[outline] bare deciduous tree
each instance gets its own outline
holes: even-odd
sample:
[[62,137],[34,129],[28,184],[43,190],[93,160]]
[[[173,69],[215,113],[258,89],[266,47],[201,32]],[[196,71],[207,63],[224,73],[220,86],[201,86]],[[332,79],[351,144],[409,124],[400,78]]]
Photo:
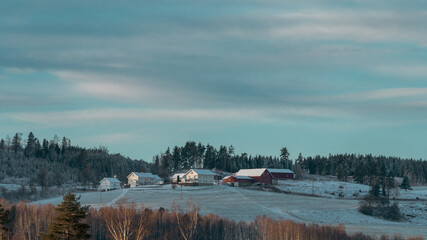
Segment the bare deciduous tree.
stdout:
[[197,202],[196,203],[188,202],[187,203],[187,209],[184,215],[181,210],[179,205],[175,203],[173,205],[173,209],[175,213],[177,221],[178,227],[182,236],[185,240],[191,240],[195,234],[196,233],[199,217],[199,210]]
[[141,240],[143,239],[146,233],[145,224],[146,219],[142,211],[143,207],[142,206],[138,207],[134,204],[128,205],[124,203],[120,203],[117,208],[107,207],[100,210],[104,218],[108,232],[114,240],[126,240],[130,239]]

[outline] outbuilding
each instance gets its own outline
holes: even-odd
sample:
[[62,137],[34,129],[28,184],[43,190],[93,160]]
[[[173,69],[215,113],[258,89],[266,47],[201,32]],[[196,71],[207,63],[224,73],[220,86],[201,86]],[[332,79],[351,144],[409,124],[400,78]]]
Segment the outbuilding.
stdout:
[[273,169],[269,168],[267,169],[274,178],[279,180],[294,179],[295,177],[295,173],[289,169]]
[[222,182],[231,186],[246,186],[251,185],[254,183],[254,179],[250,177],[246,176],[241,176],[233,175],[231,176],[223,177]]
[[115,189],[119,189],[121,188],[120,186],[121,182],[117,179],[115,178],[103,178],[100,182],[100,189],[104,191],[107,191]]
[[273,182],[273,177],[267,169],[268,168],[260,168],[256,169],[243,169],[239,170],[236,174],[233,175],[238,176],[246,176],[250,177],[255,180],[253,181],[256,183],[269,184],[270,186]]

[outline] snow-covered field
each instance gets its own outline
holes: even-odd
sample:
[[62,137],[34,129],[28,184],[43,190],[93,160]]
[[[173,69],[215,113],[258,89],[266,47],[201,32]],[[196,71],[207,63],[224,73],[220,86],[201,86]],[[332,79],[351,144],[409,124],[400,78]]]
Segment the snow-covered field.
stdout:
[[281,190],[294,193],[313,194],[319,196],[330,198],[338,198],[353,199],[357,199],[364,195],[368,194],[369,190],[369,186],[365,185],[346,182],[334,181],[327,181],[293,180],[281,180],[278,185],[274,186]]
[[[102,193],[102,204],[100,192],[86,193],[82,194],[81,200],[82,204],[90,205],[96,208],[101,206],[112,205],[116,202],[126,200],[130,202],[140,203],[149,208],[157,208],[161,207],[171,209],[174,204],[178,204],[184,209],[187,201],[197,202],[202,214],[210,213],[236,220],[249,221],[260,215],[267,215],[277,219],[283,218],[300,222],[328,224],[336,225],[342,223],[346,226],[347,232],[361,232],[379,235],[385,233],[391,235],[395,233],[399,233],[405,236],[416,235],[427,237],[427,201],[405,202],[401,204],[406,213],[413,213],[414,217],[407,222],[392,222],[374,218],[360,214],[357,210],[359,200],[349,199],[322,198],[270,192],[223,186],[182,187],[182,200],[180,199],[181,191],[180,186],[173,190],[170,185],[156,187],[116,190]],[[61,197],[35,202],[41,204],[50,203],[57,204],[61,202]]]
[[[283,191],[295,193],[310,194],[323,197],[332,198],[359,199],[365,195],[367,195],[369,191],[369,186],[365,185],[347,182],[335,181],[330,181],[290,180],[279,181],[279,184],[274,186]],[[397,194],[393,188],[391,191],[391,197],[395,197],[397,199],[414,200],[418,199],[423,200],[427,200],[427,186],[417,186],[412,188],[412,190],[404,190],[398,189]]]

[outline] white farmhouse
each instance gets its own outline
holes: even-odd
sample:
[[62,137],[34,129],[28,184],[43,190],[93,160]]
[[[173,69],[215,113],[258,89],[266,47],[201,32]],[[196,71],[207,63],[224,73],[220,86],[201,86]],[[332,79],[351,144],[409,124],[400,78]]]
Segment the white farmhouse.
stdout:
[[132,188],[137,186],[140,185],[154,185],[161,182],[162,180],[160,177],[151,173],[137,172],[132,172],[127,176],[128,180],[128,183]]
[[199,185],[213,185],[214,183],[214,178],[215,174],[211,171],[207,169],[190,169],[185,175],[185,182],[188,183],[196,183]]
[[103,190],[107,191],[115,189],[120,189],[120,183],[121,183],[118,179],[114,178],[103,178],[100,182],[100,189]]

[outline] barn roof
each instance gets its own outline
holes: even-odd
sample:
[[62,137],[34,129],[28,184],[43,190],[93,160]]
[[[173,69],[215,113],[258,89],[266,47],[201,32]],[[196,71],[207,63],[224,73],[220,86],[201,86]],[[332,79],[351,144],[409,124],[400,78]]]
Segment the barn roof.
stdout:
[[232,176],[228,176],[223,179],[229,179],[227,178],[233,177],[237,179],[246,180],[252,180],[252,178],[247,176],[239,176],[236,175]]
[[274,169],[268,168],[267,170],[271,173],[295,173],[289,169]]
[[260,176],[268,169],[264,168],[260,168],[258,169],[241,169],[234,175],[237,176]]
[[101,181],[105,179],[111,183],[120,183],[120,181],[118,179],[114,178],[105,178],[101,180]]
[[188,171],[194,170],[192,171],[196,172],[199,175],[210,175],[214,176],[215,175],[211,170],[207,169],[192,169]]

